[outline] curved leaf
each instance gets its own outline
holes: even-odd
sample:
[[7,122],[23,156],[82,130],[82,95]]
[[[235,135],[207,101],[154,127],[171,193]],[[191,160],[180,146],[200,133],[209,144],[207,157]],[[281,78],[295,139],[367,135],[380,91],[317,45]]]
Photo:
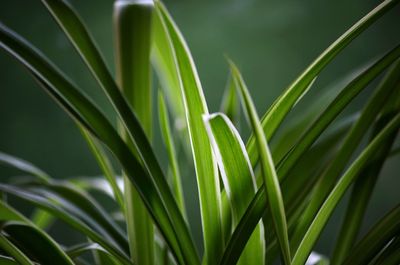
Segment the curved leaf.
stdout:
[[0,163],[17,169],[21,171],[32,175],[37,177],[43,181],[47,181],[50,179],[49,175],[39,168],[32,164],[20,158],[1,152],[0,153]]
[[[0,234],[0,248],[7,252],[10,255],[19,263],[10,263],[12,264],[29,265],[33,265],[35,264],[31,261],[29,259],[26,255],[13,244],[7,239],[4,235]],[[6,258],[6,262],[9,262],[8,258],[7,260]],[[3,262],[4,261],[0,259],[0,261],[2,261]]]
[[[217,113],[208,116],[204,116],[205,123],[218,164],[228,199],[229,199],[233,214],[233,226],[235,227],[240,219],[243,215],[256,191],[256,185],[254,175],[244,144],[241,139],[238,132],[230,121],[226,115]],[[246,247],[240,257],[238,264],[264,264],[265,252],[265,246],[263,226],[261,221],[247,243]]]
[[304,264],[322,230],[325,226],[328,220],[336,206],[337,205],[347,189],[378,149],[384,140],[400,127],[400,114],[397,114],[391,121],[374,139],[363,151],[343,175],[321,207],[307,231],[294,255],[292,263],[294,265],[299,265]]
[[100,144],[97,139],[96,139],[87,131],[81,126],[78,126],[90,149],[92,153],[95,157],[105,177],[110,185],[114,199],[117,201],[122,211],[124,211],[125,207],[123,198],[123,194],[117,183],[116,175],[108,158],[103,148]]
[[52,265],[56,264],[63,265],[74,265],[73,261],[70,259],[57,243],[52,240],[47,234],[42,232],[39,230],[32,228],[32,226],[19,222],[8,222],[2,226],[2,231],[4,231],[13,243],[17,245],[27,256],[43,265]]
[[169,44],[165,49],[170,49],[173,56],[180,87],[181,91],[181,99],[184,103],[185,109],[185,114],[188,126],[194,160],[196,174],[199,194],[205,252],[204,259],[207,264],[211,264],[221,257],[224,244],[223,243],[221,198],[220,194],[219,179],[216,162],[212,152],[208,137],[202,119],[202,114],[209,114],[196,68],[188,48],[180,32],[165,8],[160,2],[156,2],[156,14],[162,22],[163,28],[169,38]]
[[289,265],[291,261],[286,215],[278,178],[266,138],[263,132],[256,110],[246,86],[239,71],[233,63],[230,63],[233,77],[237,85],[247,115],[255,135],[258,152],[260,155],[260,161],[264,185],[266,188],[266,195],[274,226],[274,230],[279,242],[284,264]]
[[[284,181],[284,179],[288,174],[290,168],[297,163],[297,160],[304,156],[310,145],[316,141],[320,135],[324,132],[334,119],[351,101],[354,97],[354,92],[365,87],[365,85],[378,75],[394,61],[400,56],[400,46],[397,46],[389,52],[378,61],[358,76],[345,87],[341,93],[334,99],[335,104],[330,104],[329,106],[320,116],[302,137],[302,140],[299,140],[291,151],[287,155],[282,162],[278,162],[278,177]],[[244,217],[240,222],[238,226],[239,230],[234,232],[234,235],[228,243],[227,249],[231,250],[235,249],[235,251],[229,253],[224,253],[224,258],[229,259],[229,255],[234,254],[240,249],[242,248],[243,239],[249,236],[256,226],[257,222],[253,221],[249,222],[253,217],[260,221],[268,202],[262,197],[265,196],[265,188],[262,184],[248,209]],[[337,105],[341,105],[341,107],[337,109]],[[364,84],[364,86],[360,86],[360,84]]]
[[[350,251],[354,243],[359,232],[366,209],[380,172],[390,152],[390,150],[396,139],[397,133],[393,133],[393,134],[381,147],[368,167],[365,168],[360,174],[353,186],[344,219],[337,241],[332,257],[332,265],[342,263],[343,259]],[[384,107],[380,114],[380,116],[374,125],[372,132],[372,137],[376,135],[386,124],[400,109],[400,81],[397,87],[386,102]]]
[[166,106],[163,95],[161,91],[159,91],[158,99],[159,119],[161,130],[162,137],[167,150],[172,176],[173,189],[178,203],[180,207],[182,213],[186,218],[186,212],[183,193],[182,186],[181,174],[180,173],[177,154],[175,150],[175,145],[169,121],[167,106]]
[[90,228],[90,227],[70,213],[59,207],[53,203],[49,200],[33,192],[8,185],[0,184],[0,190],[6,193],[11,194],[28,202],[48,212],[58,218],[62,220],[95,242],[99,244],[103,247],[109,252],[123,264],[132,264],[129,259],[120,249],[103,237],[98,233]]
[[[130,140],[132,140],[134,150],[138,153],[145,170],[153,181],[159,196],[162,201],[174,227],[170,232],[175,234],[180,244],[170,243],[173,250],[176,255],[183,255],[187,260],[187,262],[198,262],[197,254],[189,230],[169,187],[159,164],[143,129],[138,119],[123,96],[108,70],[92,38],[87,30],[81,20],[71,6],[60,0],[42,0],[66,34],[106,93],[117,112],[126,130]],[[169,242],[173,241],[170,234],[167,241]],[[179,246],[185,250],[180,251]],[[165,237],[166,232],[163,231]]]
[[374,225],[369,231],[356,245],[349,254],[344,260],[343,265],[357,265],[366,264],[386,246],[394,237],[399,235],[400,231],[400,205],[398,205],[393,209]]
[[[26,42],[18,37],[3,25],[0,25],[0,45],[29,69],[36,79],[49,94],[77,121],[95,136],[107,145],[117,158],[140,193],[155,221],[172,249],[174,254],[180,256],[180,247],[189,249],[186,253],[187,257],[193,255],[193,245],[188,230],[187,226],[179,212],[179,208],[174,220],[177,222],[183,222],[183,225],[177,224],[172,227],[170,216],[166,209],[173,211],[177,206],[174,200],[167,184],[165,183],[167,191],[159,193],[155,185],[149,177],[148,172],[148,168],[142,166],[109,122],[93,103],[80,92],[66,79],[62,75],[56,67],[52,65]],[[158,163],[152,163],[153,168],[160,174],[156,175],[162,178],[161,182],[166,182],[163,178],[161,169],[158,168]],[[163,194],[164,198],[170,198],[168,207],[164,207],[164,201],[161,199],[159,194]],[[149,145],[145,153],[154,157],[151,147]],[[185,243],[177,244],[176,236],[182,239]],[[145,140],[140,143],[149,144],[145,136],[143,136]]]
[[312,192],[312,197],[307,207],[299,221],[291,241],[291,247],[295,250],[301,238],[325,199],[333,187],[337,178],[346,166],[352,155],[358,146],[367,130],[375,120],[379,113],[386,103],[386,100],[390,95],[394,91],[398,88],[398,83],[400,80],[400,61],[399,59],[386,75],[379,85],[374,93],[370,98],[363,109],[358,120],[353,126],[346,136],[343,143],[340,148],[339,152],[322,174],[321,178]]
[[[400,0],[385,0],[356,23],[327,48],[324,52],[315,59],[297,79],[293,81],[281,96],[275,101],[264,115],[261,121],[267,140],[271,139],[279,125],[297,101],[304,93],[312,81],[323,69],[327,65],[335,58],[337,54],[341,51],[353,40],[378,19],[395,6]],[[257,161],[258,157],[255,138],[252,134],[247,145],[247,148],[253,167]]]

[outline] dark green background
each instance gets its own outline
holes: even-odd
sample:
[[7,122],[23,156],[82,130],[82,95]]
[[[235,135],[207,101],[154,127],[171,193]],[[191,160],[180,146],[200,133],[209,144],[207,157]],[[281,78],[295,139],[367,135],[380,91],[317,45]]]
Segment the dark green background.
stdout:
[[[224,54],[228,55],[238,64],[242,71],[260,114],[264,113],[268,106],[297,75],[325,48],[350,26],[380,2],[378,1],[352,0],[328,1],[312,0],[304,1],[288,0],[204,1],[164,1],[185,36],[197,65],[205,94],[211,111],[218,111],[228,72]],[[73,123],[16,62],[3,52],[0,52],[0,150],[26,159],[35,163],[57,178],[67,178],[71,176],[89,176],[99,174],[99,170]],[[25,37],[46,54],[81,87],[90,95],[95,98],[106,112],[111,113],[105,97],[101,95],[97,85],[68,41],[39,1],[27,0],[1,0],[0,20]],[[352,69],[362,66],[400,42],[400,9],[396,8],[353,42],[319,77],[313,90],[306,98],[309,103],[318,100],[318,93],[331,84],[350,74]],[[109,66],[113,70],[112,0],[84,1],[70,1],[84,19],[102,51]],[[367,214],[366,228],[382,214],[399,202],[399,174],[394,166],[400,162],[399,157],[388,160],[383,176],[379,181]],[[340,210],[329,226],[317,249],[328,254],[339,222]],[[185,184],[192,195],[194,178],[189,172],[186,176]],[[1,168],[0,178],[8,177],[16,172]],[[159,153],[164,154],[158,137],[154,143]],[[368,94],[364,93],[352,109],[356,109]],[[198,215],[195,208],[191,207],[193,221]],[[199,228],[199,222],[192,221],[194,227]],[[198,228],[195,237],[199,238]]]

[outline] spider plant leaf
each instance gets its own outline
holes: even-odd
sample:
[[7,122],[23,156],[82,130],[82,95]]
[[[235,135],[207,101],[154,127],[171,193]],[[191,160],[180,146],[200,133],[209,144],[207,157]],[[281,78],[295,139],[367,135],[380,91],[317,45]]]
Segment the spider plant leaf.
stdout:
[[[277,161],[278,167],[277,171],[280,181],[284,181],[288,174],[300,158],[304,156],[310,145],[314,143],[320,135],[324,132],[334,119],[352,100],[358,92],[357,90],[362,89],[400,56],[400,46],[397,46],[385,55],[374,64],[356,77],[344,88],[334,100],[334,104],[329,104],[328,108],[324,111],[302,136],[287,155],[283,156],[284,160]],[[230,252],[225,252],[224,258],[229,259],[229,255],[232,255],[238,252],[239,242],[249,236],[244,233],[251,233],[256,226],[257,222],[251,221],[254,217],[260,220],[268,203],[263,197],[265,197],[265,187],[261,185],[256,195],[238,226],[227,246]],[[337,108],[338,104],[342,107]]]
[[18,265],[18,264],[15,260],[10,257],[5,256],[1,255],[0,256],[0,264],[5,265]]
[[239,98],[237,94],[237,90],[235,86],[235,83],[230,72],[228,79],[227,85],[225,89],[220,108],[220,111],[226,115],[232,122],[236,128],[238,128],[240,119],[240,105]]
[[163,93],[159,90],[158,101],[159,119],[162,137],[168,153],[168,157],[169,161],[170,169],[172,173],[172,184],[175,196],[182,213],[186,217],[186,213],[183,193],[181,176],[179,167],[177,154],[175,149],[175,145],[170,124],[167,107],[164,98]]
[[395,265],[399,264],[400,260],[400,239],[398,235],[396,238],[392,239],[388,246],[386,246],[382,252],[376,257],[372,264],[375,265]]
[[44,265],[50,265],[54,264],[67,265],[65,264],[73,265],[73,262],[56,242],[50,238],[47,234],[39,230],[35,229],[32,226],[19,222],[14,221],[5,223],[2,227],[2,231],[6,233],[13,243],[19,247],[28,256],[32,259]]
[[47,181],[50,179],[49,175],[42,170],[36,166],[20,158],[1,152],[0,153],[0,163],[19,170],[25,173],[27,173],[37,177],[43,181]]
[[[41,169],[29,162],[17,157],[1,152],[0,153],[0,163],[19,170],[25,173],[35,176],[39,179],[44,182],[48,182],[50,180],[50,176],[45,172]],[[52,222],[52,217],[45,212],[41,211],[35,211],[32,215],[32,222],[40,228],[44,228],[49,226]]]
[[[243,215],[256,191],[256,186],[254,174],[246,152],[245,146],[240,137],[238,132],[226,115],[218,113],[204,116],[204,120],[213,149],[215,156],[216,156],[227,196],[229,200],[233,214],[233,225],[234,227]],[[251,236],[239,260],[238,264],[264,264],[265,252],[264,254],[265,245],[263,227],[261,221],[258,226]]]
[[37,187],[34,183],[32,189],[35,191],[42,194],[55,202],[63,208],[72,212],[74,212],[93,228],[103,234],[107,235],[111,238],[127,253],[128,251],[128,242],[124,233],[99,204],[89,195],[69,185],[54,183],[44,185],[38,184]]
[[[8,262],[11,264],[30,265],[34,265],[34,263],[19,249],[2,234],[0,234],[0,248],[15,259],[16,263],[10,263],[9,259],[6,259],[6,262]],[[0,260],[1,261],[3,262],[3,259]]]
[[[2,223],[0,235],[2,243],[0,243],[0,247],[4,247],[3,244],[7,244],[8,239],[9,240],[21,251],[31,259],[39,262],[42,264],[52,264],[48,261],[54,260],[58,264],[73,264],[72,261],[57,243],[47,235],[44,231],[37,227],[29,220],[10,206],[1,201],[0,202],[0,220]],[[14,226],[10,231],[10,226]],[[31,243],[35,241],[35,245]],[[8,247],[12,247],[10,244]],[[22,262],[17,259],[17,261]],[[5,250],[7,250],[6,246]]]
[[77,244],[67,248],[66,251],[67,254],[73,259],[74,259],[82,255],[87,252],[89,252],[93,250],[100,251],[104,252],[105,250],[99,244],[95,243],[85,243],[87,242],[83,243]]
[[[297,159],[303,157],[309,146],[317,140],[317,139],[326,129],[337,115],[348,105],[357,93],[357,90],[362,89],[400,56],[400,46],[397,46],[385,55],[373,65],[352,80],[342,91],[330,105],[311,126],[289,153],[282,162],[278,162],[278,176],[284,181],[290,170],[297,163]],[[225,253],[227,258],[239,250],[237,249],[239,240],[242,236],[247,237],[244,233],[251,233],[252,229],[254,229],[257,222],[246,223],[253,218],[261,218],[264,211],[262,210],[267,204],[262,196],[265,196],[264,186],[261,186],[249,207],[248,211],[245,212],[250,216],[243,218],[238,227],[239,230],[234,232],[233,236],[229,242],[227,249],[235,249],[235,251],[229,252],[231,254]],[[342,106],[339,108],[335,107],[338,105]]]
[[279,181],[266,138],[262,129],[256,110],[246,86],[239,71],[231,61],[231,69],[233,77],[239,89],[239,93],[243,102],[244,108],[250,122],[255,135],[258,151],[260,155],[260,161],[263,179],[270,210],[274,225],[275,232],[277,236],[284,263],[284,264],[289,265],[291,261],[286,216]]
[[297,162],[297,161],[304,153],[317,139],[328,126],[358,94],[366,88],[368,84],[372,81],[398,58],[400,57],[400,45],[398,45],[383,56],[377,61],[361,73],[345,86],[339,94],[328,106],[306,131],[297,142],[284,160],[278,167],[279,174],[283,179],[287,174]]
[[[135,112],[147,136],[150,142],[152,138],[152,96],[150,68],[150,49],[151,21],[153,6],[152,1],[141,1],[133,0],[131,1],[119,0],[114,2],[114,23],[116,54],[116,71],[117,81],[128,103]],[[125,216],[132,260],[136,263],[146,265],[153,265],[155,244],[154,240],[154,227],[146,208],[142,201],[138,192],[130,182],[129,177],[124,176],[124,192],[126,204],[126,214]],[[125,140],[129,145],[131,142],[125,129],[121,126],[121,133],[125,136]]]
[[[147,166],[142,166],[126,144],[123,141],[110,123],[91,101],[75,88],[75,86],[65,78],[56,67],[49,62],[26,42],[4,26],[0,24],[0,45],[13,56],[21,62],[24,66],[28,68],[39,83],[73,118],[104,143],[113,153],[119,161],[127,173],[134,184],[141,193],[141,195],[153,217],[154,221],[160,229],[166,240],[173,250],[174,255],[181,258],[180,247],[186,250],[184,255],[187,259],[189,264],[197,262],[197,254],[190,236],[187,225],[183,218],[159,167],[149,143],[141,128],[135,131],[135,133],[144,134],[140,143],[146,145],[145,153],[152,162],[145,164]],[[177,238],[184,243],[178,244]],[[150,179],[150,176],[158,176]],[[172,229],[172,219],[174,224]],[[160,181],[156,183],[156,179]],[[169,206],[167,208],[164,203]]]
[[362,169],[366,166],[372,157],[374,156],[381,145],[394,131],[398,130],[400,123],[400,114],[397,114],[373,140],[362,152],[346,171],[330,193],[328,197],[320,208],[312,223],[309,227],[294,255],[292,263],[294,265],[304,264],[312,250],[315,244],[333,211],[348,188],[358,175]]
[[204,96],[194,63],[187,46],[180,32],[165,8],[160,2],[156,2],[156,10],[155,14],[163,23],[162,25],[164,30],[169,37],[169,44],[165,49],[171,49],[171,52],[174,56],[174,61],[178,75],[181,92],[181,99],[184,103],[186,116],[193,154],[198,187],[205,249],[204,261],[208,264],[212,264],[221,257],[223,246],[223,233],[221,221],[221,199],[218,174],[216,162],[210,146],[206,130],[202,118],[202,114],[208,114],[208,111]]
[[51,215],[44,211],[38,210],[35,210],[30,218],[31,220],[38,228],[45,229],[49,227],[54,223],[54,219]]
[[[123,96],[108,70],[92,38],[87,30],[81,20],[71,6],[64,1],[56,0],[42,0],[66,34],[85,62],[109,98],[126,130],[130,140],[132,140],[134,151],[138,153],[141,161],[144,165],[144,168],[157,188],[156,190],[161,198],[166,210],[168,213],[175,229],[171,229],[170,233],[174,232],[180,242],[179,246],[185,249],[182,255],[186,257],[187,262],[197,262],[198,256],[186,223],[173,196],[152,148],[142,127],[137,117]],[[174,253],[178,253],[178,245],[175,243]]]
[[337,178],[348,163],[353,153],[356,149],[361,141],[364,135],[379,113],[386,103],[386,100],[394,90],[398,88],[398,83],[400,80],[400,60],[398,60],[388,72],[366,104],[361,113],[359,118],[345,137],[344,141],[337,155],[323,173],[319,181],[312,192],[312,197],[297,226],[291,241],[292,248],[295,249],[305,231],[312,221],[315,215],[333,187]]
[[[317,182],[323,170],[337,153],[337,149],[335,147],[339,145],[342,139],[356,119],[359,115],[352,115],[344,120],[332,130],[328,131],[326,135],[302,156],[301,160],[284,181],[283,180],[281,186],[288,223],[289,235],[292,233],[299,218],[309,202],[310,194],[314,186]],[[279,254],[279,247],[274,234],[268,233],[267,235],[266,260],[275,260]],[[263,214],[265,229],[271,230],[273,226],[271,219],[269,209]],[[302,174],[295,174],[298,172],[302,172]]]
[[398,205],[388,213],[371,228],[367,233],[354,247],[344,260],[343,263],[345,265],[353,264],[355,265],[368,263],[376,255],[394,238],[399,235],[400,227],[400,206]]
[[68,256],[75,260],[76,260],[81,256],[88,252],[90,252],[95,251],[97,255],[101,255],[101,261],[107,263],[100,263],[103,264],[118,265],[120,264],[114,257],[98,244],[96,243],[82,243],[70,247],[66,250],[66,254],[67,252]]
[[[176,126],[179,131],[186,131],[186,127],[185,109],[181,95],[181,87],[178,74],[176,68],[176,62],[174,50],[165,48],[170,46],[170,37],[168,32],[165,28],[164,20],[161,16],[155,15],[153,18],[153,27],[152,31],[153,35],[152,64],[154,67],[161,84],[161,86],[164,91],[168,107],[170,107],[175,118],[176,122],[180,126]],[[187,135],[186,132],[181,135]]]
[[[270,140],[278,127],[297,101],[299,97],[303,95],[305,90],[307,89],[314,78],[350,43],[359,35],[378,19],[394,7],[400,0],[385,0],[351,27],[334,42],[323,52],[302,72],[298,78],[293,81],[285,91],[271,106],[264,115],[261,121],[267,140]],[[248,141],[247,148],[253,167],[257,161],[258,157],[255,137],[252,135]]]
[[[354,243],[359,232],[366,209],[380,172],[385,162],[396,139],[397,133],[394,133],[380,148],[370,165],[363,170],[353,186],[345,215],[333,254],[332,255],[332,263],[333,265],[342,263],[343,259],[350,251]],[[384,107],[382,110],[378,119],[375,123],[372,132],[372,137],[376,135],[386,124],[400,109],[400,81],[397,86],[398,88],[394,90],[390,97],[386,102]]]
[[124,205],[123,194],[117,183],[115,172],[107,155],[105,151],[99,142],[87,131],[81,126],[78,126],[89,147],[90,150],[94,156],[105,177],[110,185],[113,195],[115,199],[119,205],[121,210],[124,211],[125,206]]
[[121,251],[120,248],[90,227],[81,220],[69,212],[62,208],[56,205],[50,200],[38,194],[27,189],[22,189],[14,186],[8,185],[0,184],[0,190],[5,193],[13,195],[28,202],[41,209],[46,211],[54,216],[59,219],[63,221],[89,238],[100,245],[110,253],[123,264],[132,264],[126,254]]

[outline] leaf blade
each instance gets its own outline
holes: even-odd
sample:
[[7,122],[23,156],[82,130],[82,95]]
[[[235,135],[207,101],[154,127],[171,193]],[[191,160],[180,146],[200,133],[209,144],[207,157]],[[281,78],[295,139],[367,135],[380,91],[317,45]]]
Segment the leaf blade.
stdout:
[[285,264],[289,265],[291,263],[291,259],[288,235],[288,231],[285,210],[282,196],[279,182],[272,156],[269,150],[268,144],[265,136],[254,105],[252,101],[249,93],[239,71],[232,62],[230,64],[232,73],[240,93],[242,101],[254,132],[257,146],[260,157],[260,161],[263,179],[266,189],[266,193],[273,220],[275,232],[277,236],[283,258]]

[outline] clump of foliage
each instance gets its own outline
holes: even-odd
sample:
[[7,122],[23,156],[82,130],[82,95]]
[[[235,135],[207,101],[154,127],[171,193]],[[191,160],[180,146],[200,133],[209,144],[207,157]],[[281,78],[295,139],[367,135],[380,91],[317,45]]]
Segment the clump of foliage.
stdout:
[[[388,213],[358,240],[358,236],[368,201],[385,160],[396,153],[393,147],[400,124],[400,46],[395,47],[361,71],[327,104],[316,105],[312,114],[307,116],[299,114],[295,125],[283,127],[281,134],[276,133],[285,118],[312,86],[319,73],[356,37],[396,5],[397,0],[386,0],[361,19],[333,43],[285,89],[260,119],[240,71],[230,60],[230,78],[220,112],[210,115],[193,59],[182,35],[163,4],[149,0],[116,0],[114,12],[117,78],[111,75],[92,37],[72,7],[62,0],[41,0],[74,46],[114,108],[118,126],[108,119],[99,107],[59,69],[30,43],[2,24],[0,28],[0,47],[26,68],[33,78],[74,120],[98,162],[104,178],[56,180],[30,163],[4,153],[0,153],[0,162],[25,172],[28,178],[13,178],[0,184],[3,198],[0,202],[0,264],[137,264],[141,265],[162,264],[198,265],[203,264],[273,264],[279,259],[284,265],[319,264],[400,264],[400,205]],[[181,181],[183,177],[177,146],[193,161],[200,205],[204,253],[201,257],[192,237],[187,217]],[[350,198],[335,248],[330,258],[312,252],[315,244],[344,194],[351,186]],[[158,92],[158,118],[168,157],[168,174],[158,161],[152,147],[153,126],[151,76],[152,64],[162,88]],[[56,219],[83,235],[84,241],[74,246],[61,246],[46,231]],[[359,113],[345,118],[339,125],[332,124],[336,117],[374,80],[383,74],[382,78]],[[115,202],[115,213],[107,212],[91,193],[96,187]],[[244,111],[252,134],[245,144],[238,130],[239,107]],[[8,199],[17,197],[36,208],[34,214],[29,218],[20,213]],[[123,171],[119,174],[110,159],[111,154]],[[277,142],[272,150],[268,144],[272,141]],[[181,124],[178,129],[171,124]],[[122,178],[124,185],[118,185]]]

